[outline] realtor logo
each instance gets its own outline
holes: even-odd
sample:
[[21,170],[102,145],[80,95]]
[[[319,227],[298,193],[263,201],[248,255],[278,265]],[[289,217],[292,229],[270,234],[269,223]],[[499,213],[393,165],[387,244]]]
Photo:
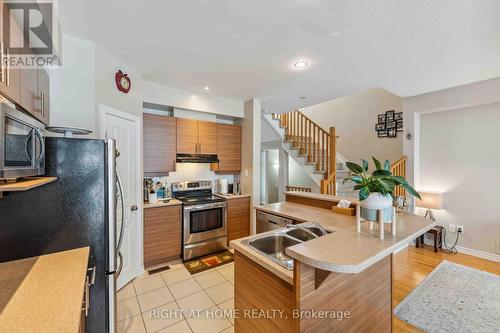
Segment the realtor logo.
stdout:
[[43,1],[39,2],[31,1],[11,1],[3,1],[1,19],[2,17],[3,43],[3,57],[2,62],[7,65],[14,68],[40,67],[60,65],[60,60],[56,53],[56,45],[61,46],[57,39],[58,25],[54,21],[54,3],[51,1]]

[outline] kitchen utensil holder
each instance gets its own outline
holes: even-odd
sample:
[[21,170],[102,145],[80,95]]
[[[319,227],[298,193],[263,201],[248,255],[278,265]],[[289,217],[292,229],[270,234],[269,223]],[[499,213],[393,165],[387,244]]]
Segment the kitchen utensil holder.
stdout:
[[[370,229],[373,229],[373,223],[378,223],[379,238],[384,240],[384,230],[385,232],[384,225],[385,225],[384,220],[384,213],[382,209],[377,210],[377,221],[371,221],[361,218],[361,209],[360,205],[356,205],[356,230],[359,234],[361,231],[361,222],[370,222]],[[396,209],[394,206],[393,208],[391,224],[391,234],[395,236],[396,234]]]

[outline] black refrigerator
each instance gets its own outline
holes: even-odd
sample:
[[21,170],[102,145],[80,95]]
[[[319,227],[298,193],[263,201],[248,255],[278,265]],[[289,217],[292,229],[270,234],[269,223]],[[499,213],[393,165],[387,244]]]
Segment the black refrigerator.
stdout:
[[45,142],[45,175],[58,177],[57,181],[25,192],[7,192],[0,201],[0,262],[4,262],[88,246],[90,247],[89,269],[95,268],[95,282],[90,287],[90,306],[86,322],[87,332],[114,332],[116,313],[116,276],[120,273],[117,264],[119,252],[116,211],[117,203],[120,199],[120,188],[116,171],[116,150],[114,141],[46,137]]

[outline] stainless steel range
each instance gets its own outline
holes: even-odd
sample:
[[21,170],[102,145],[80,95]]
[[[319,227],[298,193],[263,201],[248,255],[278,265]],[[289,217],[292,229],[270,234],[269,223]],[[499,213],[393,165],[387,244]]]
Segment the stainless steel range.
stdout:
[[172,193],[175,198],[183,202],[183,243],[182,258],[185,260],[217,252],[226,249],[227,239],[227,204],[226,199],[212,195],[212,181],[185,181],[181,182],[172,183]]

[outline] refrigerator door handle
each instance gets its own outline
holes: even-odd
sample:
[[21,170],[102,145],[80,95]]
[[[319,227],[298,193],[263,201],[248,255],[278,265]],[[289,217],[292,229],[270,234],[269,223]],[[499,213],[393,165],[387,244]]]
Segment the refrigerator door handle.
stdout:
[[116,141],[110,138],[107,142],[107,157],[108,161],[107,165],[108,199],[108,236],[109,234],[108,243],[108,262],[107,273],[111,274],[116,271],[116,267],[117,253],[116,249],[117,241],[117,215],[116,217],[117,209],[117,190],[116,158]]
[[125,222],[124,217],[124,213],[125,211],[124,206],[123,189],[121,179],[118,173],[119,172],[116,172],[118,188],[119,189],[119,193],[121,209],[121,225],[120,232],[118,238],[117,248],[116,249],[118,253],[120,249],[122,244],[124,231],[124,226]]
[[118,252],[119,261],[119,265],[118,269],[116,273],[116,277],[118,277],[120,274],[122,270],[123,266],[123,257],[121,253],[122,252]]

